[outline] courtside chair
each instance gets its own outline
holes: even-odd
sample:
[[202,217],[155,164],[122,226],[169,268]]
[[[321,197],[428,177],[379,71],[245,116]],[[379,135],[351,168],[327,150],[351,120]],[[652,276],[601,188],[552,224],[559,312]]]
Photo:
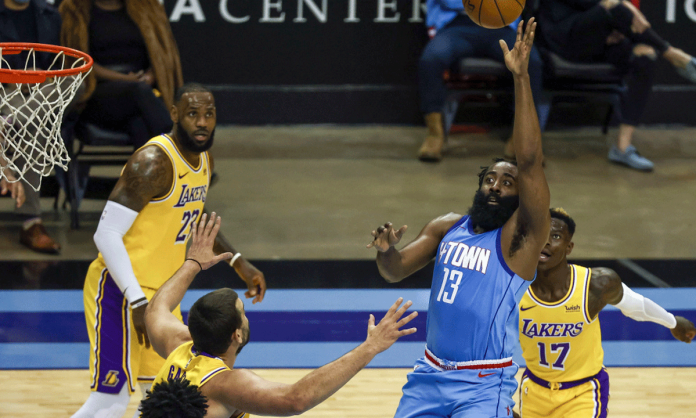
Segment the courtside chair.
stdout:
[[123,166],[134,151],[134,145],[128,133],[103,128],[91,123],[83,122],[78,120],[75,126],[73,146],[68,148],[72,153],[68,171],[68,197],[70,204],[71,229],[79,229],[79,214],[78,210],[89,184],[90,177],[89,173],[92,166]]
[[[606,134],[615,109],[619,106],[620,98],[624,87],[621,75],[613,65],[605,63],[578,63],[570,62],[543,48],[539,48],[544,64],[544,92],[551,104],[550,114],[554,105],[561,102],[570,103],[598,103],[609,105],[602,122],[602,132]],[[443,129],[446,137],[449,133],[460,105],[475,106],[487,105],[500,102],[499,97],[512,97],[513,87],[510,74],[504,64],[487,58],[462,58],[456,70],[447,72],[443,75],[448,91],[443,112]]]

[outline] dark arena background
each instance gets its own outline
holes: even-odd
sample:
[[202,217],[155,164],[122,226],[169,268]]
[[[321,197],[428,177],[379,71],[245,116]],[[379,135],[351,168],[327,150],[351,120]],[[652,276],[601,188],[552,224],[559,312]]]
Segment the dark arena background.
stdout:
[[[392,417],[414,360],[423,355],[433,263],[399,284],[388,284],[377,271],[369,232],[388,221],[409,227],[400,245],[412,241],[427,222],[447,212],[466,213],[478,185],[477,171],[500,155],[511,130],[512,112],[505,94],[479,94],[463,99],[448,137],[444,160],[436,165],[419,162],[416,154],[426,134],[418,104],[418,59],[428,40],[425,2],[414,0],[167,0],[163,1],[180,52],[185,82],[201,82],[214,92],[219,122],[212,151],[218,179],[206,196],[206,209],[222,215],[224,236],[267,276],[268,293],[260,305],[244,301],[251,327],[251,340],[234,367],[253,368],[263,377],[288,383],[351,350],[365,339],[369,314],[381,318],[397,296],[414,301],[416,331],[379,356],[346,387],[303,417]],[[612,267],[628,286],[675,314],[696,322],[696,87],[661,60],[642,124],[636,130],[634,145],[656,164],[651,174],[608,163],[607,153],[618,133],[618,121],[612,117],[607,134],[601,132],[607,105],[579,100],[554,103],[542,138],[552,206],[565,208],[577,222],[571,261],[587,267]],[[42,193],[43,221],[49,233],[63,247],[59,256],[33,252],[18,243],[22,220],[12,213],[13,200],[0,197],[0,417],[70,417],[89,396],[89,343],[85,322],[82,290],[87,268],[98,252],[92,239],[107,199],[123,164],[93,165],[78,211],[53,175],[45,179]],[[654,323],[633,321],[611,306],[599,313],[606,363],[611,379],[611,417],[696,417],[691,400],[696,389],[696,347],[676,341],[668,329]],[[692,0],[639,1],[638,5],[656,32],[684,51],[696,54],[696,2]],[[194,300],[214,288],[229,287],[242,291],[243,283],[228,265],[220,265],[198,276],[181,304],[185,317]],[[132,417],[140,397],[137,391],[125,416]],[[520,352],[514,360],[524,367]]]

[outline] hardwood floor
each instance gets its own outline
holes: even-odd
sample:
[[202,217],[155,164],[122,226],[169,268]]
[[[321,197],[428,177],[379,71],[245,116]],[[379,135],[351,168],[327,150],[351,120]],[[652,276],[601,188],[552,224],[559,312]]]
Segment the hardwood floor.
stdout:
[[[696,417],[696,411],[693,407],[693,395],[696,391],[696,368],[611,368],[609,372],[611,381],[610,417],[618,418]],[[87,370],[0,370],[0,417],[26,418],[33,417],[68,418],[80,407],[89,394],[88,382],[89,374]],[[366,369],[361,372],[341,390],[322,404],[302,416],[321,418],[339,417],[392,417],[400,398],[402,386],[405,382],[408,369]],[[301,369],[263,369],[255,371],[264,378],[289,383],[296,381],[309,371]],[[140,392],[136,392],[124,417],[131,418],[137,407]]]

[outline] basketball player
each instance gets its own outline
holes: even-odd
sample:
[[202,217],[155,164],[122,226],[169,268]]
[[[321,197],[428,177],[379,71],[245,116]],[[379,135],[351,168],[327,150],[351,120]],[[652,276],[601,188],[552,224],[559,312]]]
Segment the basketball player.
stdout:
[[567,258],[574,246],[572,239],[575,229],[575,222],[563,209],[551,209],[551,228],[548,240],[539,258],[537,278],[521,299],[519,306],[519,324],[520,340],[527,368],[522,378],[520,397],[520,410],[522,418],[579,418],[606,417],[609,397],[609,378],[603,366],[603,352],[598,314],[608,304],[616,306],[625,315],[637,321],[651,321],[669,328],[676,339],[690,344],[696,333],[693,323],[680,316],[674,316],[649,299],[638,294],[626,286],[612,269],[604,268],[591,269],[568,263]]
[[192,225],[192,242],[186,260],[176,273],[157,291],[147,309],[145,318],[150,339],[155,350],[167,360],[157,376],[155,385],[171,378],[185,378],[198,387],[208,400],[207,418],[247,417],[247,414],[279,416],[299,415],[325,400],[343,386],[377,355],[391,346],[399,337],[417,332],[415,328],[399,330],[417,316],[417,311],[401,318],[412,304],[409,300],[401,307],[401,297],[393,304],[383,319],[376,325],[371,314],[368,323],[368,335],[364,343],[335,361],[315,370],[291,385],[267,381],[248,370],[234,368],[236,357],[248,342],[250,329],[242,301],[233,290],[224,288],[209,293],[196,301],[189,312],[188,327],[181,323],[172,313],[198,272],[207,269],[222,260],[232,258],[231,252],[215,256],[212,250],[214,240],[220,228],[221,219],[213,212],[208,222],[204,213],[199,225]]
[[[85,404],[73,417],[122,416],[127,406],[137,378],[143,391],[147,389],[164,361],[151,349],[145,329],[144,314],[148,301],[184,260],[189,229],[202,213],[212,171],[207,151],[212,146],[216,119],[215,103],[212,93],[201,85],[187,84],[179,90],[170,111],[174,126],[171,134],[153,138],[130,158],[108,200],[94,237],[100,255],[89,267],[84,287],[85,314],[91,349],[90,364],[92,393]],[[266,289],[265,276],[218,236],[216,251],[237,253],[229,262],[248,286],[247,297],[254,297],[254,303],[262,301]],[[178,306],[174,315],[181,318]]]
[[170,379],[155,384],[142,401],[139,408],[140,418],[204,418],[208,407],[207,400],[200,392],[198,386],[190,384],[188,379]]
[[515,86],[515,118],[513,132],[517,164],[499,161],[481,171],[473,205],[466,216],[451,213],[435,219],[426,225],[416,239],[399,251],[395,248],[407,226],[394,230],[389,222],[371,233],[376,238],[368,247],[378,248],[377,263],[381,274],[389,282],[398,282],[425,266],[436,256],[427,321],[427,343],[424,357],[416,361],[414,369],[408,376],[395,417],[488,417],[511,416],[514,403],[512,396],[517,386],[514,376],[519,367],[511,361],[513,349],[517,342],[517,303],[535,276],[538,255],[548,238],[549,224],[549,189],[542,166],[543,160],[540,131],[534,105],[527,67],[536,25],[532,18],[522,34],[523,23],[518,28],[516,41],[512,51],[501,41],[507,67],[513,74]]

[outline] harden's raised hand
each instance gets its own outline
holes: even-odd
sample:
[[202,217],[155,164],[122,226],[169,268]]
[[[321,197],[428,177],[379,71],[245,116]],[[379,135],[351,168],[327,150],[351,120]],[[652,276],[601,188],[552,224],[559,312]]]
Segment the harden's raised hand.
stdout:
[[520,21],[517,30],[517,35],[515,44],[511,51],[503,39],[499,41],[503,53],[506,66],[514,75],[526,75],[531,51],[535,35],[536,25],[535,19],[531,18],[527,23],[526,28],[523,33],[524,21]]

